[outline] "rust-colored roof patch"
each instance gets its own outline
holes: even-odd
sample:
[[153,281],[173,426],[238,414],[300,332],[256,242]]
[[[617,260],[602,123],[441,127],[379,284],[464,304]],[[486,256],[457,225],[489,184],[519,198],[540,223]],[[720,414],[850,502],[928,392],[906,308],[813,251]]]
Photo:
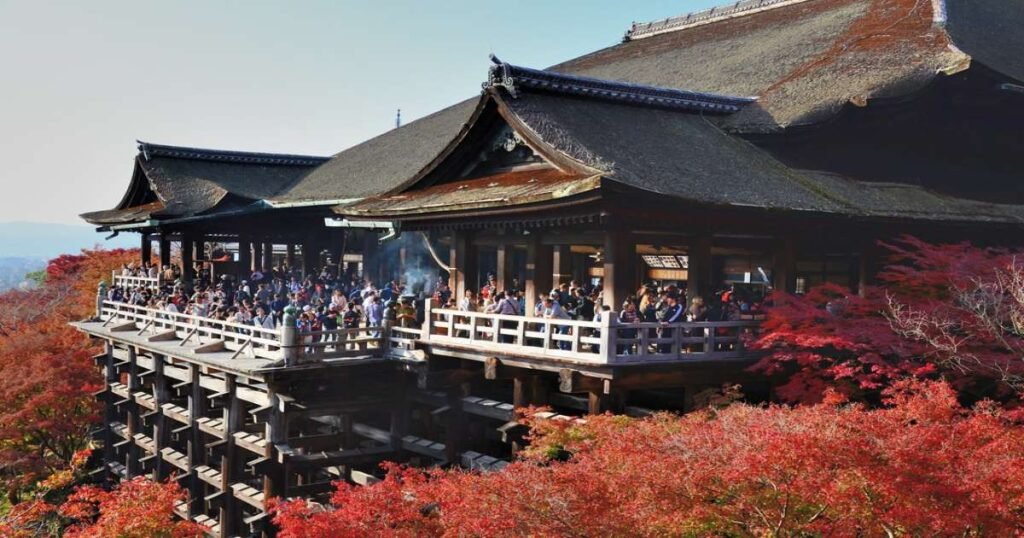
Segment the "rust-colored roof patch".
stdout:
[[528,204],[563,198],[596,189],[600,183],[599,178],[587,178],[574,174],[568,174],[552,168],[513,171],[471,179],[454,181],[392,195],[368,198],[352,205],[336,208],[337,213],[354,216],[367,215],[379,216],[418,214],[457,211]]

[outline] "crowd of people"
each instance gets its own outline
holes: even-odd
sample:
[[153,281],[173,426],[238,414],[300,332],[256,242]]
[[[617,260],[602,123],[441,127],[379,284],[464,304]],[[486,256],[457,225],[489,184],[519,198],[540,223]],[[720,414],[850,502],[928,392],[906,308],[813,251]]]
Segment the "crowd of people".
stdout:
[[[159,278],[160,285],[111,286],[106,299],[173,313],[179,313],[268,329],[276,329],[282,325],[287,307],[295,308],[297,328],[304,332],[330,331],[342,328],[380,328],[387,321],[406,327],[415,326],[422,322],[423,313],[417,311],[415,297],[407,294],[405,284],[395,279],[377,287],[373,282],[328,266],[310,275],[304,275],[285,264],[251,274],[241,280],[224,274],[214,280],[204,267],[198,267],[194,283],[183,282],[179,266],[125,265],[120,273],[124,276]],[[453,310],[512,316],[530,316],[554,321],[569,320],[601,322],[606,316],[614,316],[619,324],[654,323],[665,325],[681,322],[723,321],[739,320],[744,314],[757,315],[765,298],[724,286],[708,304],[702,297],[686,298],[685,290],[673,284],[661,286],[649,282],[624,300],[616,311],[604,301],[602,287],[573,280],[559,285],[538,297],[531,312],[527,312],[527,302],[523,289],[515,279],[503,290],[492,273],[479,290],[466,290],[463,298],[454,297],[446,279],[441,276],[425,288],[432,291],[432,303]],[[638,328],[618,328],[620,338],[636,338]],[[671,328],[659,329],[658,337],[671,336]],[[568,333],[571,328],[553,323],[556,331]],[[569,343],[563,338],[552,344],[566,349]]]

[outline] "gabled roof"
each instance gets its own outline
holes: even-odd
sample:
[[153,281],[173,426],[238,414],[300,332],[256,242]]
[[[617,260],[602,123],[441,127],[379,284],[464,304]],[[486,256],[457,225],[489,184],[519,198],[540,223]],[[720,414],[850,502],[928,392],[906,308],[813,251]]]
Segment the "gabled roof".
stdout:
[[[500,115],[528,144],[549,157],[555,155],[573,164],[560,175],[550,170],[542,180],[528,172],[454,181],[438,185],[406,181],[393,191],[334,208],[337,213],[355,218],[416,219],[426,214],[453,215],[518,207],[525,210],[541,203],[566,204],[569,198],[588,194],[592,200],[612,184],[697,205],[836,214],[850,217],[923,219],[940,221],[1024,223],[1024,206],[985,203],[946,196],[918,186],[858,181],[827,173],[790,168],[750,142],[725,131],[706,115],[690,109],[671,110],[630,98],[614,99],[516,84],[517,92],[513,96],[502,77],[493,77],[470,119],[450,145],[465,144],[488,115]],[[429,177],[431,167],[443,165],[443,156],[417,171],[418,177]],[[451,146],[438,155],[455,155]],[[501,70],[516,73],[518,67]]]
[[121,202],[113,209],[82,214],[82,218],[95,225],[108,225],[192,217],[208,214],[221,210],[236,211],[246,207],[258,208],[266,205],[265,201],[288,189],[317,166],[325,162],[328,158],[299,155],[228,151],[162,145],[140,142],[131,184]]

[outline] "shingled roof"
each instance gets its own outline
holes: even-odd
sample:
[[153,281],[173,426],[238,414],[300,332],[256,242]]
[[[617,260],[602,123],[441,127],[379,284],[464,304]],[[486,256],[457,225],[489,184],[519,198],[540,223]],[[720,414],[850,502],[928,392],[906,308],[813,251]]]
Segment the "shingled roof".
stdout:
[[962,71],[974,60],[1017,80],[1024,80],[1024,61],[1018,51],[1024,50],[1024,1],[1012,0],[754,0],[655,23],[634,25],[623,43],[554,66],[550,70],[593,77],[692,90],[758,97],[758,104],[722,122],[727,129],[744,132],[768,132],[791,126],[821,122],[835,113],[846,103],[862,104],[872,98],[905,95],[929,83],[937,75]]
[[215,150],[163,145],[140,142],[131,183],[121,202],[114,209],[87,213],[80,216],[88,222],[102,226],[159,219],[187,218],[219,211],[237,211],[242,208],[264,206],[266,200],[286,191],[316,167],[326,162],[327,157]]
[[[209,214],[227,207],[346,204],[401,193],[446,155],[481,112],[480,101],[504,93],[506,111],[558,150],[558,152],[601,171],[607,179],[652,192],[705,202],[896,217],[900,208],[875,200],[896,190],[788,168],[734,134],[771,132],[826,121],[847,104],[868,105],[871,99],[906,96],[928,85],[937,77],[966,70],[975,61],[1013,80],[1024,80],[1024,0],[744,0],[723,8],[632,27],[622,43],[540,71],[501,63],[491,72],[490,89],[481,97],[469,99],[319,161],[316,158],[251,154],[262,162],[229,161],[228,153],[177,147],[137,158],[137,174],[152,185],[153,197],[84,216],[90,222],[137,221],[149,217]],[[1017,222],[1020,219],[1010,205],[981,208],[953,202],[915,187],[907,187],[898,198],[909,202],[916,188],[925,202],[905,214],[925,218],[927,214],[969,220],[978,215]]]
[[572,160],[593,175],[551,175],[540,181],[532,171],[521,174],[530,183],[503,175],[455,181],[437,186],[408,185],[397,191],[338,206],[336,213],[356,218],[420,218],[425,214],[460,214],[464,212],[558,201],[588,193],[592,196],[608,182],[694,204],[841,215],[845,217],[916,219],[920,220],[1024,224],[1024,206],[980,202],[951,197],[914,185],[857,181],[834,174],[790,168],[759,147],[726,132],[703,114],[680,110],[666,110],[623,97],[620,102],[536,89],[522,89],[514,96],[503,86],[491,86],[481,98],[480,111],[488,100],[495,100],[503,114],[514,118],[524,137]]

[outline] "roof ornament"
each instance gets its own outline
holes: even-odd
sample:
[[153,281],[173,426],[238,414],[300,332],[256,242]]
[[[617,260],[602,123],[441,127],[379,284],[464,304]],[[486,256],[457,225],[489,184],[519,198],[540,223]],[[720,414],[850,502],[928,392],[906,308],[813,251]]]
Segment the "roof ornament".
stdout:
[[489,57],[493,65],[490,68],[487,82],[483,85],[485,89],[498,87],[505,88],[513,98],[517,98],[518,94],[514,79],[512,75],[512,66],[500,60],[497,56],[492,53]]
[[142,154],[144,159],[147,161],[149,160],[148,149],[148,144],[142,141],[137,140],[138,148]]
[[730,4],[718,6],[705,10],[645,23],[632,23],[631,27],[626,31],[623,40],[625,42],[650,37],[674,31],[756,13],[775,8],[807,1],[808,0],[740,0]]

